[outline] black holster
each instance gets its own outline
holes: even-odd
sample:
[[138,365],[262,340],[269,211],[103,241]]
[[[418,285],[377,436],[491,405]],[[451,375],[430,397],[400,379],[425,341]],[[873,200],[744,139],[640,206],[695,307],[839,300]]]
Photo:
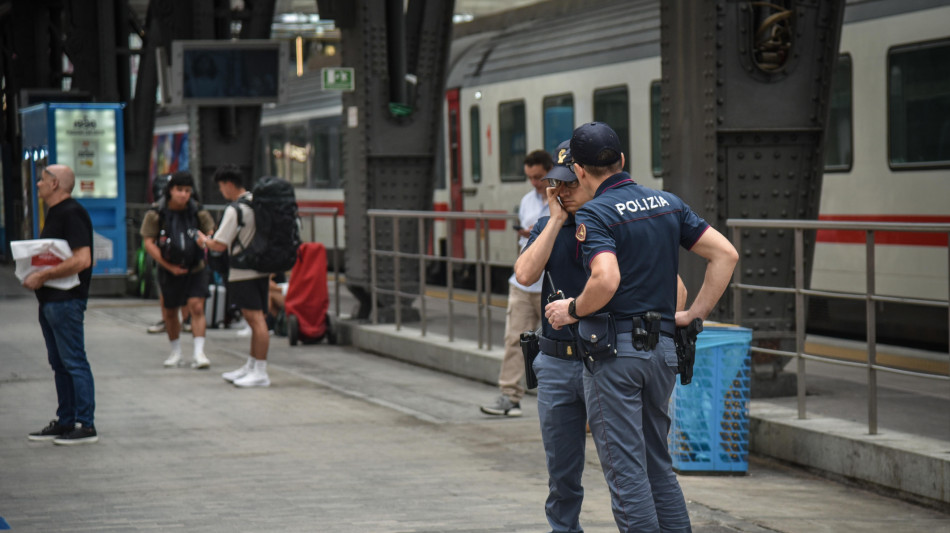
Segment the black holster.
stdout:
[[538,385],[537,377],[533,369],[533,362],[540,351],[539,336],[537,331],[524,331],[520,337],[520,342],[524,358],[526,387],[528,389],[535,389]]
[[633,317],[632,341],[634,349],[640,351],[652,351],[658,344],[661,331],[662,317],[660,313],[651,311],[646,313],[642,316]]
[[696,318],[686,327],[678,327],[675,329],[674,340],[678,363],[677,370],[680,375],[680,383],[687,386],[691,381],[693,373],[693,368],[695,360],[696,344],[698,335],[703,329],[703,323],[702,319]]

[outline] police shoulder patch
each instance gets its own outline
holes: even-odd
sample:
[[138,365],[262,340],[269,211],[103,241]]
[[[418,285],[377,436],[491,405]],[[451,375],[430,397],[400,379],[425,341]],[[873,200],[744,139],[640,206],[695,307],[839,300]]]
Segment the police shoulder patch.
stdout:
[[586,225],[582,223],[578,225],[576,230],[575,237],[577,241],[584,242],[586,239],[587,230],[586,229]]

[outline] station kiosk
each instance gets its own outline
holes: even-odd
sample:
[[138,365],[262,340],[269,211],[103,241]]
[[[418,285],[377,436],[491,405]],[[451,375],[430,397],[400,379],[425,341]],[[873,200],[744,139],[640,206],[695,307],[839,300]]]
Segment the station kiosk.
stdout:
[[90,295],[119,295],[125,293],[127,276],[127,251],[126,204],[122,104],[88,103],[43,103],[20,110],[22,138],[22,175],[25,182],[23,189],[27,195],[25,219],[32,222],[32,238],[38,238],[45,221],[46,207],[37,196],[36,181],[46,166],[54,164],[69,165],[75,172],[76,180],[72,195],[88,212],[92,220],[94,235],[93,252],[94,264]]

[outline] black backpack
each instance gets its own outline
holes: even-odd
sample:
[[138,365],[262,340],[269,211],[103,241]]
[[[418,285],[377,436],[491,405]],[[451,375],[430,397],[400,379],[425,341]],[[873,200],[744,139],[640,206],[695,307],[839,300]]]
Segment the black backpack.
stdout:
[[297,251],[301,243],[300,234],[300,224],[294,190],[290,183],[277,177],[263,177],[252,188],[252,200],[241,199],[231,205],[237,210],[239,228],[244,226],[243,217],[237,203],[243,203],[253,208],[255,221],[255,233],[249,245],[236,252],[234,247],[241,247],[239,240],[235,240],[231,250],[230,268],[248,269],[266,273],[284,272],[291,269],[296,261]]
[[197,265],[204,257],[203,251],[198,245],[195,238],[198,227],[198,217],[199,205],[191,198],[185,209],[177,211],[168,209],[163,197],[155,208],[159,216],[159,226],[160,230],[158,244],[163,258],[170,263],[189,269]]

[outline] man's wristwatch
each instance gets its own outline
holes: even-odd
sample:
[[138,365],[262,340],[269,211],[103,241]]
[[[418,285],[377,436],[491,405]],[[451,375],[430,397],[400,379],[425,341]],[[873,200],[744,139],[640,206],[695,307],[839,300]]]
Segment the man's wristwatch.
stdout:
[[581,316],[580,318],[576,313],[576,299],[572,300],[571,300],[568,306],[567,311],[570,317],[571,317],[576,320],[580,320]]

